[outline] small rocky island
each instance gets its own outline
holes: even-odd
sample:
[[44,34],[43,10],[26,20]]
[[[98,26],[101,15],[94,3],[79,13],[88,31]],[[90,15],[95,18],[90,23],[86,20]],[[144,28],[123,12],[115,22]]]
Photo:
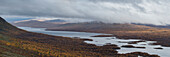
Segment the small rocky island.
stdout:
[[144,49],[146,47],[136,47],[132,45],[124,45],[120,47],[131,48],[143,48]]

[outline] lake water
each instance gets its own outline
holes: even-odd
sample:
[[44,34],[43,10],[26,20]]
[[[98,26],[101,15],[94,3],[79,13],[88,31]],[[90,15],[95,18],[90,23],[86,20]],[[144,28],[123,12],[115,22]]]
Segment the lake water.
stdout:
[[[50,35],[59,36],[70,37],[75,38],[73,37],[78,37],[88,39],[93,39],[93,41],[85,41],[85,42],[90,44],[94,44],[98,46],[102,46],[107,44],[108,43],[114,44],[122,48],[116,51],[119,51],[117,52],[121,54],[133,52],[145,52],[150,54],[154,54],[158,55],[162,57],[169,57],[170,55],[170,47],[163,47],[160,45],[150,45],[151,43],[155,43],[155,41],[150,41],[142,42],[135,44],[129,44],[125,42],[140,41],[140,39],[119,39],[115,37],[92,37],[90,36],[101,35],[107,35],[109,34],[97,33],[79,32],[65,31],[45,31],[45,28],[38,28],[22,27],[18,27],[18,28],[33,32],[42,33]],[[139,48],[128,48],[121,47],[122,46],[123,45],[132,45],[136,47],[146,47],[145,49]],[[157,47],[161,47],[164,49],[153,49],[155,48],[159,48]],[[119,43],[122,42],[124,43]]]

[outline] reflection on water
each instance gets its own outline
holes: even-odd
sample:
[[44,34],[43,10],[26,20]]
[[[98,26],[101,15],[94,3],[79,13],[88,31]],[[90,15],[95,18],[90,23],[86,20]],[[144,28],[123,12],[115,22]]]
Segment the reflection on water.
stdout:
[[[92,37],[90,36],[101,35],[106,35],[108,34],[96,33],[78,32],[64,31],[45,31],[45,28],[38,28],[22,27],[17,27],[28,31],[42,33],[52,35],[58,36],[71,37],[77,37],[89,39],[93,39],[93,41],[84,41],[87,43],[94,44],[98,46],[102,46],[108,43],[113,44],[115,44],[119,46],[119,47],[122,47],[121,48],[122,49],[118,50],[117,49],[118,53],[123,53],[138,52],[145,52],[150,54],[154,54],[158,55],[162,57],[169,57],[170,55],[170,54],[166,54],[169,53],[170,49],[170,47],[163,47],[159,45],[148,45],[151,43],[155,43],[154,41],[150,41],[142,42],[135,44],[129,44],[126,42],[139,41],[141,40],[139,39],[127,39],[129,40],[125,39],[119,39],[115,37]],[[123,48],[122,45],[132,45],[138,47],[146,47],[145,49],[137,48]],[[153,48],[158,48],[156,47],[161,47],[164,49],[155,49]],[[119,43],[122,42],[124,43]]]

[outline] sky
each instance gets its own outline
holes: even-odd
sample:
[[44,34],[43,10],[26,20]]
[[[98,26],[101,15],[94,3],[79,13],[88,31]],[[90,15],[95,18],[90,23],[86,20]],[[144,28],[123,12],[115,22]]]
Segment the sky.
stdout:
[[35,18],[39,17],[44,18],[67,18],[71,20],[78,19],[91,20],[100,21],[108,23],[144,23],[160,25],[170,24],[170,0],[0,0],[0,16],[10,17],[14,18],[13,16],[18,17],[16,18],[21,17]]

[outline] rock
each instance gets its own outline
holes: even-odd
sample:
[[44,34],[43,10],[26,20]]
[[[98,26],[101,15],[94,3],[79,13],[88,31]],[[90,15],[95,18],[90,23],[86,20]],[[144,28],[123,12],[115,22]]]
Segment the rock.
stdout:
[[137,48],[143,48],[143,49],[147,47],[134,47]]
[[72,38],[79,39],[80,39],[80,37],[74,37]]
[[114,35],[97,35],[95,36],[90,36],[93,37],[114,37]]
[[134,41],[127,43],[130,44],[136,44],[140,42],[146,42],[143,40],[139,41]]
[[118,41],[118,43],[127,43],[129,42]]
[[124,45],[120,47],[131,48],[147,48],[145,47],[136,47],[132,45]]
[[88,41],[93,41],[93,39],[83,39],[81,40]]
[[164,49],[160,47],[156,48],[153,49]]
[[124,46],[120,46],[123,47],[130,48],[134,48],[134,46],[132,45],[122,45]]
[[106,43],[106,45],[111,45],[111,43]]

